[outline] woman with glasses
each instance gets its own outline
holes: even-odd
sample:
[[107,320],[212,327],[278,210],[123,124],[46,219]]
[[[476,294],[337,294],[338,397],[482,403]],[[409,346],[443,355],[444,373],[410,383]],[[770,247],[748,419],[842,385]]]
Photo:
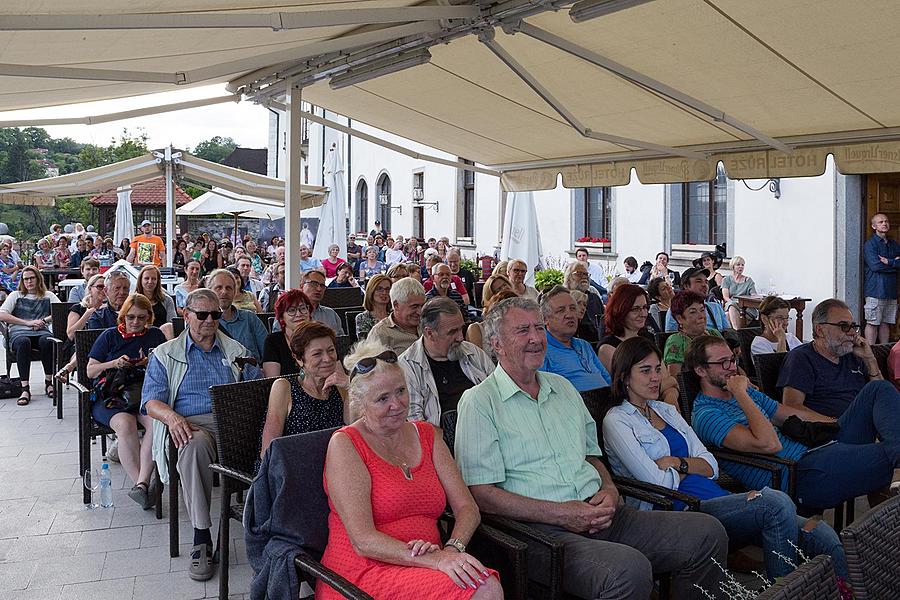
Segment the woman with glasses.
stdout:
[[[351,413],[361,418],[336,432],[329,443],[324,476],[331,511],[328,518],[329,540],[321,562],[375,598],[419,598],[425,600],[498,599],[503,597],[497,574],[485,568],[473,555],[466,553],[466,547],[480,520],[479,511],[446,445],[430,422],[407,422],[409,399],[403,371],[397,364],[397,355],[373,342],[363,343],[345,362],[350,371],[349,390]],[[449,540],[442,545],[437,522],[449,502],[455,518]],[[339,598],[339,594],[318,582],[315,598],[329,600]]]
[[71,358],[55,375],[57,379],[63,383],[68,383],[69,377],[76,367],[76,359],[74,355],[74,340],[76,332],[85,329],[92,315],[103,306],[107,299],[106,295],[105,276],[98,273],[89,278],[86,284],[86,291],[80,302],[72,305],[67,315],[66,339],[60,351],[63,360]]
[[767,296],[759,306],[760,319],[763,326],[763,334],[754,338],[751,345],[751,354],[763,354],[779,352],[786,352],[793,349],[802,344],[801,340],[788,330],[790,304],[778,296]]
[[664,350],[664,361],[668,368],[670,374],[674,377],[682,370],[685,352],[692,339],[705,334],[723,337],[717,329],[706,329],[706,312],[705,299],[698,293],[688,290],[682,290],[674,295],[670,310],[678,325],[678,331],[667,338]]
[[[602,424],[604,446],[615,474],[636,479],[688,494],[699,500],[699,511],[717,517],[725,528],[732,546],[737,547],[752,543],[762,545],[767,577],[774,579],[788,574],[798,562],[797,547],[809,558],[821,554],[831,554],[838,576],[847,577],[847,566],[842,546],[836,533],[826,523],[797,517],[795,505],[787,494],[767,487],[745,493],[731,494],[717,485],[718,463],[692,429],[672,406],[659,400],[662,380],[667,376],[661,364],[659,351],[654,344],[639,336],[623,341],[616,351],[612,364],[612,391],[615,401],[622,402],[607,413]],[[681,500],[675,500],[675,510],[683,510],[687,507]],[[651,509],[649,503],[641,503],[640,508]]]
[[378,274],[371,277],[367,283],[363,306],[365,311],[356,315],[355,320],[358,339],[363,339],[375,325],[390,314],[391,310],[390,290],[392,285],[391,279],[387,275]]
[[17,405],[24,406],[32,400],[29,386],[31,358],[32,351],[39,350],[45,378],[45,391],[48,396],[52,396],[54,388],[52,380],[53,370],[53,356],[50,325],[51,317],[50,304],[61,302],[56,295],[46,289],[43,277],[35,266],[28,266],[23,269],[17,289],[11,292],[0,306],[0,320],[8,325],[8,346],[15,355],[19,375],[23,388],[22,394],[17,401]]
[[307,296],[300,290],[293,289],[281,294],[274,306],[275,318],[280,325],[281,330],[271,332],[266,336],[263,347],[263,372],[265,377],[273,377],[297,373],[300,369],[290,349],[290,342],[298,328],[302,323],[309,320],[312,310],[312,304]]
[[[154,348],[166,342],[166,338],[158,328],[152,326],[153,310],[150,300],[144,295],[136,293],[127,298],[119,311],[117,327],[105,330],[97,339],[91,349],[87,365],[87,374],[93,381],[94,388],[101,386],[103,378],[114,378],[124,384],[124,391],[110,396],[98,394],[91,407],[91,414],[94,420],[113,429],[117,435],[119,460],[134,485],[128,495],[146,511],[154,505],[155,494],[150,491],[150,478],[154,469],[152,455],[152,418],[139,412],[144,373],[150,354]],[[138,435],[138,422],[148,434],[141,440]]]
[[290,339],[289,350],[297,367],[290,376],[280,378],[273,383],[270,393],[266,418],[262,434],[260,458],[264,455],[272,440],[279,437],[341,426],[350,420],[347,401],[347,375],[337,356],[334,331],[322,323],[307,320],[299,324]]

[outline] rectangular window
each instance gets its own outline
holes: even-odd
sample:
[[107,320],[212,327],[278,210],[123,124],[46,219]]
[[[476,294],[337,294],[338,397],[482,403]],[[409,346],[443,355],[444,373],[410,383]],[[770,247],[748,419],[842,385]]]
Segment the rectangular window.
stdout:
[[610,240],[612,236],[612,216],[610,187],[593,187],[591,188],[583,188],[574,190],[574,201],[573,212],[575,216],[574,231],[576,240],[585,237]]
[[[459,178],[459,189],[457,205],[457,238],[464,238],[471,241],[475,236],[475,172],[470,170],[460,170]],[[460,158],[460,161],[468,165],[474,165],[474,162]]]
[[682,184],[682,243],[714,245],[725,243],[727,238],[727,179],[724,170],[720,169],[715,180],[703,182],[691,182]]

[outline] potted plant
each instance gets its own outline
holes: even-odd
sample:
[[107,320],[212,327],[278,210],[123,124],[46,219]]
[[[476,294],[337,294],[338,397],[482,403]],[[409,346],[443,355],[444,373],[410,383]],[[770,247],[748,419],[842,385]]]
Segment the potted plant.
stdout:
[[535,287],[537,290],[542,292],[550,289],[556,285],[562,285],[563,283],[564,274],[562,270],[554,268],[546,268],[536,272],[535,277]]

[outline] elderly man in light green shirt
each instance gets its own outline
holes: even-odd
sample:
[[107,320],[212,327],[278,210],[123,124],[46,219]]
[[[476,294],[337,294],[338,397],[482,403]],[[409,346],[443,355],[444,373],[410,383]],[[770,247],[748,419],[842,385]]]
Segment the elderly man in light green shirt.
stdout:
[[[709,591],[717,590],[721,572],[711,558],[724,565],[728,544],[727,535],[718,520],[702,513],[637,511],[620,503],[618,492],[600,458],[602,454],[597,442],[597,427],[575,388],[561,376],[538,371],[546,353],[546,332],[536,303],[524,297],[501,301],[485,315],[484,330],[500,362],[496,370],[481,383],[465,392],[459,402],[455,454],[465,481],[482,511],[528,522],[565,545],[564,590],[581,598],[648,598],[653,588],[653,573],[672,573],[673,597],[681,599],[705,598],[695,584]],[[532,564],[531,573],[546,573],[546,565]]]

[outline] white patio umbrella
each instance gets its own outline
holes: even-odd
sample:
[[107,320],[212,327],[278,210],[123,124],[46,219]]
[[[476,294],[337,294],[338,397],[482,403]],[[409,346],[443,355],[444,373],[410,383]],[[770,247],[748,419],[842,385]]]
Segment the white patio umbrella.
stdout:
[[320,211],[320,221],[313,251],[313,257],[322,259],[328,257],[328,249],[330,245],[336,244],[340,247],[339,256],[345,256],[347,235],[345,216],[345,195],[344,170],[339,149],[335,143],[330,150],[324,166],[324,183],[328,191]]
[[213,188],[212,190],[201,195],[176,210],[176,214],[180,216],[190,216],[228,214],[233,215],[235,236],[238,229],[238,217],[275,220],[284,217],[285,211],[283,202],[234,193],[218,188]]
[[500,260],[519,259],[524,260],[528,267],[528,273],[525,280],[526,285],[534,285],[534,268],[539,264],[541,252],[539,227],[532,192],[514,192],[509,195],[504,219],[503,236],[500,256]]
[[134,236],[134,227],[133,214],[131,202],[131,194],[132,188],[129,186],[117,188],[117,204],[115,224],[113,240],[115,245],[119,245],[123,239],[132,239]]

